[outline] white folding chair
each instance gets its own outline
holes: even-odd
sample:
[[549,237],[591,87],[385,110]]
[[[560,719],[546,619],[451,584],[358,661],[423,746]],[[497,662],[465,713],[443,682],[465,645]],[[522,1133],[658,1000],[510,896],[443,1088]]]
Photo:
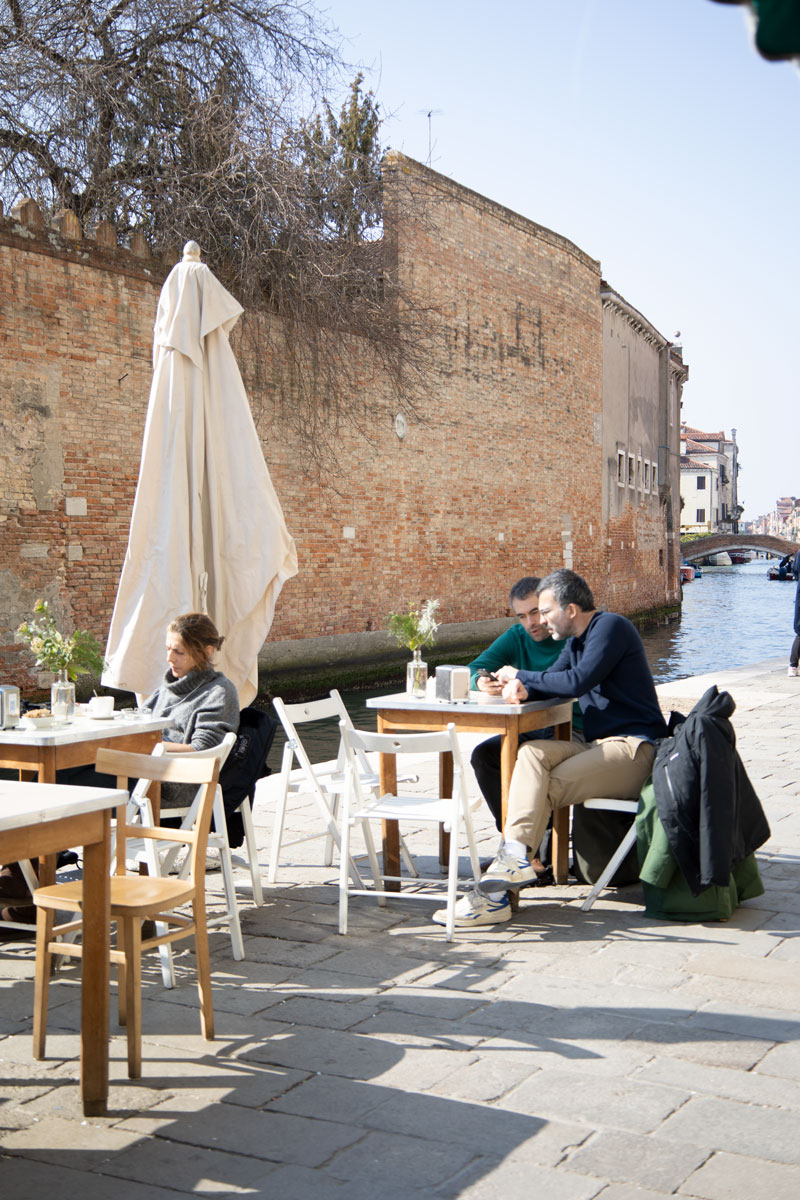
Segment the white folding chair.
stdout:
[[[636,829],[634,821],[623,838],[617,849],[581,906],[582,911],[589,911],[600,893],[609,883],[635,843],[636,839]],[[582,808],[630,813],[636,815],[639,803],[638,799],[623,800],[607,798],[593,798],[583,802]]]
[[[345,787],[344,751],[339,733],[341,723],[352,729],[352,722],[338,690],[332,688],[329,697],[317,701],[287,705],[278,697],[273,698],[273,704],[283,727],[287,740],[284,747],[272,836],[268,877],[269,885],[276,882],[281,851],[321,837],[325,837],[324,865],[331,866],[333,859],[333,847],[341,845],[337,817],[340,799]],[[323,764],[312,764],[295,727],[319,721],[334,721],[338,739],[336,760]],[[288,800],[291,795],[309,795],[314,800],[323,828],[284,843],[283,837]],[[361,781],[368,788],[378,791],[379,777],[362,751],[356,755]],[[410,874],[416,874],[416,869],[405,845],[401,841],[401,852]],[[351,858],[350,868],[353,881],[360,886],[361,880],[355,861]],[[292,768],[296,758],[298,769]],[[410,775],[405,781],[416,778]]]
[[[447,902],[446,939],[452,941],[457,890],[460,834],[464,829],[472,873],[472,886],[476,886],[480,876],[480,866],[473,828],[462,759],[454,725],[450,724],[441,732],[417,734],[376,734],[353,729],[343,722],[340,727],[345,753],[346,781],[341,818],[341,844],[339,933],[347,934],[349,895],[376,895],[380,904],[385,905],[387,899],[401,895],[414,899],[442,898],[442,880],[440,876],[417,876],[412,880],[398,876],[383,876],[383,882],[410,883],[415,890],[388,890],[382,883],[370,822],[389,820],[411,823],[415,826],[427,824],[443,825],[450,834],[450,843],[446,892]],[[377,796],[363,785],[356,756],[359,752],[397,755],[404,754],[417,755],[451,753],[453,761],[453,784],[451,797],[385,793]],[[351,831],[357,823],[361,827],[374,882],[374,888],[349,887],[347,865],[350,854]],[[422,888],[422,884],[437,885],[437,890]]]
[[[208,834],[208,850],[219,852],[227,914],[207,919],[208,928],[228,923],[234,961],[241,961],[245,956],[221,787],[217,784],[213,807],[214,830]],[[129,861],[145,862],[150,876],[161,877],[169,875],[181,849],[180,843],[159,842],[149,839],[138,842],[128,838],[126,856]],[[142,780],[133,790],[129,803],[129,825],[153,826],[153,815],[148,780]],[[236,741],[235,733],[227,733],[219,745],[202,751],[182,752],[181,759],[191,761],[213,758],[218,760],[221,768]],[[162,818],[180,817],[180,829],[191,830],[197,819],[204,792],[199,788],[190,807],[162,809]],[[169,988],[174,987],[175,979],[170,944],[159,947],[164,985]],[[186,857],[177,878],[187,879],[192,862]],[[155,747],[154,754],[169,754],[169,742]]]

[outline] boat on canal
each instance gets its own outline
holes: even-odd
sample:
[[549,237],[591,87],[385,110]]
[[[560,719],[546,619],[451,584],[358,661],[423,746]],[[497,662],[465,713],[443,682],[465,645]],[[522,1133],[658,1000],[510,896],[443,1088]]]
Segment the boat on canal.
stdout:
[[785,581],[794,582],[796,577],[790,565],[786,567],[771,565],[767,571],[767,578],[772,581]]

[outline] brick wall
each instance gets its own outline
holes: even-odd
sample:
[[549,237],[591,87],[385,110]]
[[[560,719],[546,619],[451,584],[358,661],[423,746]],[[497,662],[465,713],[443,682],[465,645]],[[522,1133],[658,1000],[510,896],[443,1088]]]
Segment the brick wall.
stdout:
[[[281,594],[270,641],[362,634],[384,628],[387,613],[406,600],[438,596],[445,623],[488,620],[505,614],[507,588],[520,574],[570,565],[590,579],[602,604],[610,600],[609,563],[613,557],[614,605],[623,612],[641,607],[625,584],[642,577],[643,559],[608,547],[603,506],[602,312],[599,265],[569,241],[398,155],[387,164],[387,188],[413,187],[424,199],[416,215],[395,218],[398,270],[440,315],[440,340],[420,419],[409,417],[404,438],[398,437],[387,389],[373,383],[374,415],[368,441],[351,432],[341,434],[339,492],[308,485],[300,469],[301,452],[282,418],[278,365],[256,361],[252,339],[233,336],[272,477],[298,547],[300,571]],[[152,329],[159,290],[169,265],[119,248],[32,227],[28,218],[0,218],[0,679],[19,679],[24,660],[12,633],[40,595],[51,599],[64,620],[106,636],[126,541],[150,383]],[[665,601],[664,574],[652,569],[641,595],[654,606]]]

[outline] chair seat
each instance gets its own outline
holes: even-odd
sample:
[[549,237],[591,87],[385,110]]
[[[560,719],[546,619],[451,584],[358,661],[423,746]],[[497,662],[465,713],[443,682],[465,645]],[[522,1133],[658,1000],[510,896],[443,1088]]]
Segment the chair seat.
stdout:
[[[144,876],[113,876],[111,880],[111,917],[149,916],[154,912],[170,910],[192,900],[195,890],[191,882],[179,879]],[[36,889],[36,903],[46,908],[80,911],[83,901],[83,887],[81,881],[72,881]]]
[[359,820],[363,818],[428,822],[436,824],[449,823],[452,817],[453,806],[451,799],[440,799],[416,795],[398,795],[386,794],[374,800],[366,800],[355,818]]

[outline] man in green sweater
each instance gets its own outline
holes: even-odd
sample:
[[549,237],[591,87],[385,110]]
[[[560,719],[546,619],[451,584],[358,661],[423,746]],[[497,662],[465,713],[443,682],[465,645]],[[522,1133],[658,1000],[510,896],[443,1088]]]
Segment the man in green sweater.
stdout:
[[[538,577],[524,577],[511,587],[509,602],[518,622],[502,634],[470,664],[471,688],[493,695],[501,695],[503,685],[491,676],[502,667],[509,665],[519,670],[544,670],[554,662],[563,648],[563,642],[554,641],[544,623],[540,621],[537,591],[540,581]],[[481,791],[494,817],[498,830],[502,833],[502,812],[500,758],[501,736],[494,736],[480,743],[472,753],[471,762]],[[520,744],[533,739],[552,738],[553,732],[552,728],[520,734]],[[538,858],[534,863],[542,870],[541,881],[552,881],[551,873]],[[580,713],[576,704],[573,716],[573,729],[578,732],[581,728]],[[549,846],[549,833],[543,844]]]

